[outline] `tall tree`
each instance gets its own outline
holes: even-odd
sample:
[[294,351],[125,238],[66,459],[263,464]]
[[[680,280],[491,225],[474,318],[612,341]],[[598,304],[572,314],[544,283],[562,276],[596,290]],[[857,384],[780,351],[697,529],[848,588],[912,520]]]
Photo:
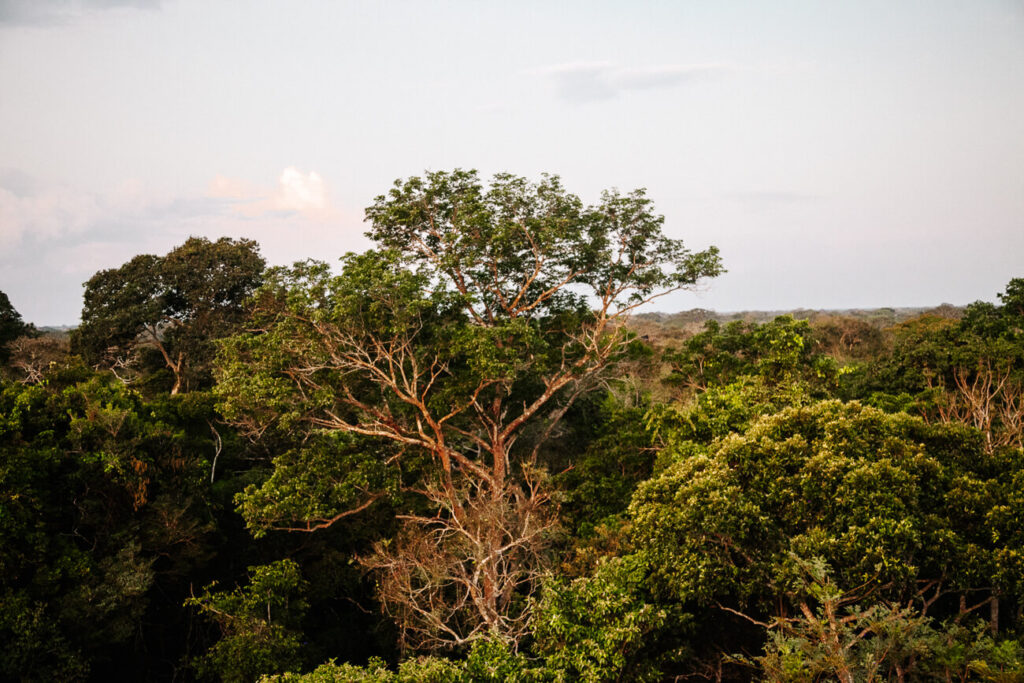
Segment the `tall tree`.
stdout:
[[8,297],[4,292],[0,291],[0,363],[6,363],[10,356],[9,344],[17,338],[35,331],[33,326],[24,324],[21,316],[11,303]]
[[201,238],[193,237],[163,257],[141,254],[118,268],[100,271],[86,283],[81,325],[75,333],[74,347],[92,362],[110,365],[127,364],[144,348],[154,349],[173,376],[172,394],[202,383],[209,374],[209,365],[214,355],[213,340],[230,334],[243,316],[243,302],[259,285],[265,264],[254,241],[222,238],[214,242]]
[[[536,182],[500,173],[486,187],[474,171],[455,170],[401,180],[366,211],[379,251],[345,256],[339,277],[316,263],[273,273],[257,296],[250,332],[226,342],[219,388],[227,415],[257,434],[279,429],[345,433],[351,437],[338,454],[355,451],[370,455],[330,461],[321,448],[287,455],[263,488],[250,488],[241,501],[253,528],[319,529],[366,507],[385,494],[379,483],[409,484],[427,503],[408,515],[400,535],[367,561],[379,571],[380,596],[412,645],[439,646],[463,643],[489,633],[514,643],[527,629],[524,599],[544,565],[543,536],[553,522],[539,461],[543,447],[574,400],[589,390],[623,356],[629,338],[620,322],[640,305],[722,271],[716,248],[694,253],[662,234],[663,221],[643,192],[604,192],[598,205],[586,206],[551,175]],[[320,473],[315,486],[293,474],[304,457]]]

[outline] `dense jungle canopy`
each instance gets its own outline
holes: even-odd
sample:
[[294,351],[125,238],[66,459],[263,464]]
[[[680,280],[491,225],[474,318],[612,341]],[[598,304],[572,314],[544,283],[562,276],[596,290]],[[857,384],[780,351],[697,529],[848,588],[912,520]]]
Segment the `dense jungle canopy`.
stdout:
[[529,179],[456,170],[398,180],[365,211],[373,250],[271,268],[253,240],[191,238],[165,255],[142,254],[85,282],[81,325],[68,334],[34,328],[0,297],[0,680],[307,681],[926,681],[1024,681],[1024,279],[1012,279],[995,301],[942,307],[901,320],[837,315],[667,324],[665,317],[638,316],[666,293],[691,288],[725,272],[715,247],[693,250],[664,232],[664,221],[644,192],[609,191],[587,205],[553,176]]

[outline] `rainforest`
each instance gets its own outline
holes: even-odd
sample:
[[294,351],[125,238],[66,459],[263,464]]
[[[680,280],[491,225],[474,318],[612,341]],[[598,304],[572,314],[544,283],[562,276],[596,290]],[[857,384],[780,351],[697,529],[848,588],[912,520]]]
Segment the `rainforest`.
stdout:
[[80,325],[68,330],[36,329],[0,294],[0,676],[3,680],[248,681],[1015,681],[1024,679],[1024,278],[967,307],[726,316],[708,311],[656,315],[660,296],[709,283],[728,266],[713,245],[695,250],[668,235],[647,193],[608,191],[588,205],[550,175],[536,179],[453,170],[400,179],[365,210],[372,250],[269,268],[254,240],[192,237],[166,254],[142,254],[85,282]]

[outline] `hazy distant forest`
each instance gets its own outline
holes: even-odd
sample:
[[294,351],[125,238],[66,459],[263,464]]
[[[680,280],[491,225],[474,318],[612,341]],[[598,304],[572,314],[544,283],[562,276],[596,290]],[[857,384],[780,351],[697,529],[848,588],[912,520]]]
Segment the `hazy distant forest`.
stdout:
[[651,314],[663,294],[705,285],[727,268],[714,247],[694,251],[663,233],[663,219],[643,192],[608,192],[588,206],[549,175],[536,180],[456,170],[400,180],[365,211],[372,251],[269,269],[252,240],[192,238],[164,255],[140,255],[85,282],[80,326],[71,331],[36,330],[0,292],[0,677],[13,681],[752,681],[1024,681],[1024,278],[967,307],[726,317],[709,313]]

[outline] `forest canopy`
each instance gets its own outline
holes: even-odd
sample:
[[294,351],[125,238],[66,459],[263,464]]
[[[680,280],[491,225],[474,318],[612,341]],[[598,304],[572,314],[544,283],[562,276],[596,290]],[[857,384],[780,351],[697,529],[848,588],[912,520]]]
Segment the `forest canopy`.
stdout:
[[68,336],[28,325],[0,292],[0,668],[2,680],[418,681],[909,680],[1021,680],[1024,664],[1024,279],[1013,279],[995,299],[898,320],[835,315],[703,323],[683,330],[636,317],[668,293],[692,288],[725,272],[715,247],[694,250],[672,237],[644,191],[608,191],[588,205],[549,175],[537,180],[456,170],[398,180],[366,210],[370,251],[269,268],[253,240],[192,238],[164,255],[140,255],[85,282],[82,324]]

